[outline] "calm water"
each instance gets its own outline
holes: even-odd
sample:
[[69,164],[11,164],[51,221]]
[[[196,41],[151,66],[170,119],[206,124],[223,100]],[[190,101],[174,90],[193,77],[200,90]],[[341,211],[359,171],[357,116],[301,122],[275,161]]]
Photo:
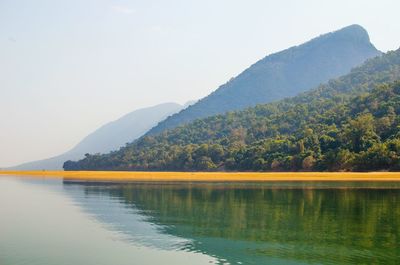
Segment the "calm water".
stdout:
[[94,265],[109,264],[177,264],[382,264],[400,264],[400,183],[300,183],[232,184],[158,184],[132,183],[118,184],[82,183],[65,180],[44,180],[9,177],[0,177],[0,265],[35,264],[39,265],[76,264]]

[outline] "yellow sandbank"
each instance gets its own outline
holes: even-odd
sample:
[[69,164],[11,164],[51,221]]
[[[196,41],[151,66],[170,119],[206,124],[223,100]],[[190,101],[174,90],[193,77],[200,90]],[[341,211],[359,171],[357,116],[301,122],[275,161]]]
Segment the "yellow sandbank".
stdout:
[[244,181],[248,182],[267,181],[400,181],[400,172],[375,172],[365,173],[343,172],[271,172],[261,173],[239,172],[135,172],[113,171],[0,171],[0,175],[10,175],[38,177],[53,178],[62,178],[71,180],[92,181],[166,181],[213,182],[227,182]]

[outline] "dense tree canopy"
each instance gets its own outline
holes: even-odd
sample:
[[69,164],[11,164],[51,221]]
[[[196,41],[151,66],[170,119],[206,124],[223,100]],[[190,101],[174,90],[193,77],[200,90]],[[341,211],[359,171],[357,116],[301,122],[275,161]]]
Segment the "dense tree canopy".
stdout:
[[400,49],[368,61],[362,66],[355,69],[349,74],[296,97],[239,111],[197,120],[187,125],[181,126],[154,136],[146,136],[114,152],[103,155],[87,155],[84,159],[77,162],[67,161],[64,165],[65,170],[153,170],[198,171],[226,170],[237,171],[251,171],[346,170],[366,171],[371,170],[400,170],[400,82],[395,80],[400,80]]

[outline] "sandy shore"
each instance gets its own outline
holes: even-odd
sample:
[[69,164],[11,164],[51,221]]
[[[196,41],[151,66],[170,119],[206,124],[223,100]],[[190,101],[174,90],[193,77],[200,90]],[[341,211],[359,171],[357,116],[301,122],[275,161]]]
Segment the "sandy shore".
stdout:
[[229,172],[131,172],[87,171],[0,171],[0,175],[6,175],[27,176],[45,178],[61,178],[73,180],[90,181],[176,181],[223,182],[248,181],[246,182],[269,181],[400,181],[400,172],[379,172],[361,173],[339,172],[276,172],[260,173],[238,172],[233,173]]

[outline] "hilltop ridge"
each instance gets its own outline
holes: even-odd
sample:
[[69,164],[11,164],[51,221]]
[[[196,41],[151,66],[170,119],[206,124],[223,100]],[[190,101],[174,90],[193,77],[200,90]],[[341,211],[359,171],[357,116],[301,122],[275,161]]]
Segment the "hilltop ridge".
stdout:
[[310,89],[331,79],[347,73],[354,67],[362,63],[367,59],[381,54],[371,43],[367,31],[359,25],[351,25],[339,30],[321,35],[305,43],[267,56],[252,65],[237,76],[221,86],[209,95],[185,109],[161,122],[149,131],[146,135],[154,135],[168,129],[202,118],[235,110],[239,110],[259,104],[264,104],[292,96]]

